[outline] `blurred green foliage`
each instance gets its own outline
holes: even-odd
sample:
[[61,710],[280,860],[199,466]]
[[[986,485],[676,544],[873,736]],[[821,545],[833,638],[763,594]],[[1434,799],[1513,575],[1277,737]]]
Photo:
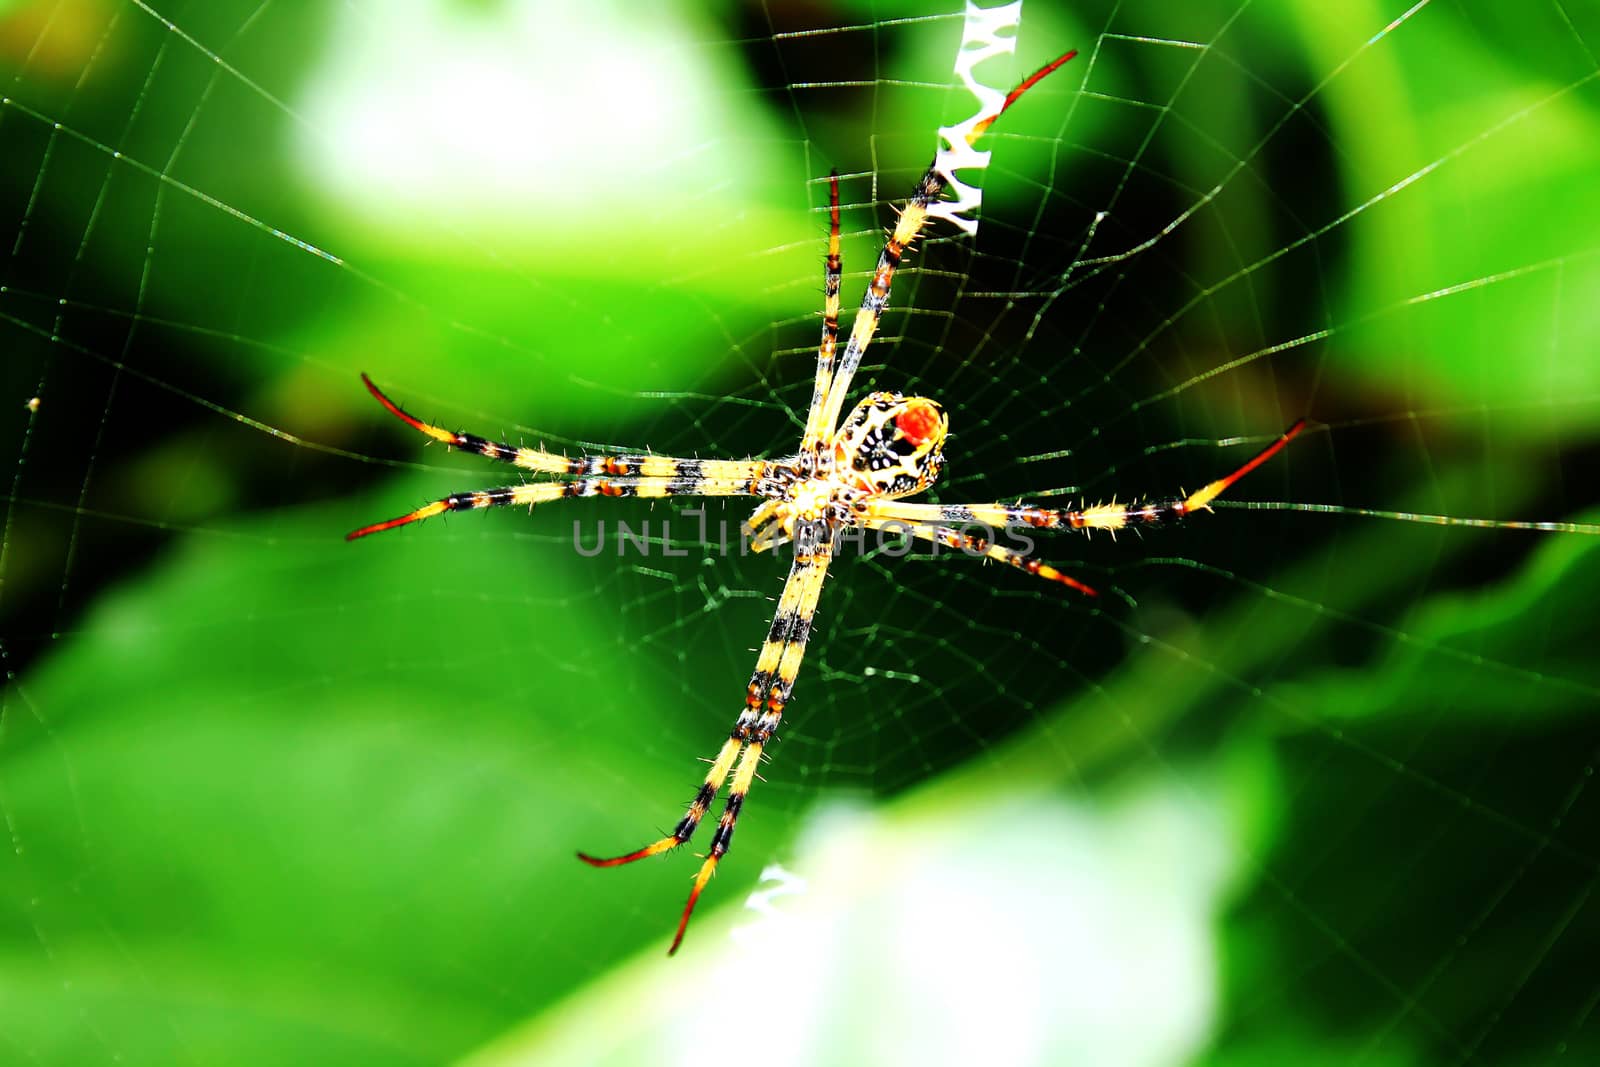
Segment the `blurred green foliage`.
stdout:
[[[570,533],[618,516],[613,500],[526,515],[465,516],[348,547],[344,530],[504,473],[432,451],[370,404],[355,375],[365,369],[424,418],[575,450],[594,440],[740,455],[789,447],[808,394],[827,170],[845,174],[847,293],[857,289],[892,200],[925,163],[932,128],[971,107],[947,82],[960,22],[911,4],[653,6],[416,3],[336,10],[209,2],[164,12],[75,0],[0,7],[0,141],[10,256],[0,286],[6,364],[5,437],[15,470],[0,566],[7,685],[0,728],[0,812],[11,847],[0,869],[0,1061],[27,1063],[751,1063],[1186,1063],[1529,1063],[1600,1055],[1594,1024],[1597,661],[1591,653],[1600,567],[1593,540],[1233,509],[1139,542],[1046,545],[1118,596],[1090,606],[965,560],[850,559],[837,565],[793,717],[681,957],[660,959],[689,869],[683,857],[613,873],[582,869],[571,850],[629,848],[671,820],[729,717],[782,576],[780,563],[706,556],[675,522],[686,556],[579,557]],[[1011,78],[1070,44],[1085,54],[1013,113],[996,136],[979,242],[926,241],[860,384],[929,389],[957,418],[947,501],[1041,491],[1107,497],[1199,484],[1238,455],[1216,439],[1273,432],[1298,412],[1326,425],[1242,495],[1454,515],[1557,519],[1592,503],[1596,394],[1600,12],[1586,4],[1430,6],[1381,35],[1403,8],[1374,4],[1088,3],[1066,14],[1030,0]],[[743,904],[773,860],[808,882],[763,919]],[[1085,268],[1079,259],[1137,245],[1191,207],[1195,215],[1140,256]]]

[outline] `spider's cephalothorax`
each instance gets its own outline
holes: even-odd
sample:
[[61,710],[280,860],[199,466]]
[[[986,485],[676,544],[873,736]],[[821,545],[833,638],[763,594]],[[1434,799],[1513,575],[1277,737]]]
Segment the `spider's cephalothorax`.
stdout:
[[776,464],[771,476],[756,489],[769,499],[753,512],[742,531],[757,553],[791,540],[801,556],[813,553],[842,526],[867,525],[872,501],[893,499],[917,493],[935,483],[944,465],[943,444],[948,433],[948,418],[936,402],[920,397],[906,397],[896,392],[873,392],[850,411],[833,437],[820,442],[816,454],[806,454]]
[[[364,375],[367,386],[386,410],[440,443],[560,480],[535,481],[452,495],[395,518],[360,528],[346,536],[355,539],[453,511],[512,505],[530,506],[569,497],[751,496],[765,498],[747,523],[757,550],[792,540],[795,556],[738,716],[686,811],[669,834],[631,853],[603,859],[579,853],[589,864],[609,868],[669,851],[689,841],[726,783],[729,793],[671,943],[675,952],[701,891],[730,847],[736,821],[792,692],[842,526],[885,531],[995,560],[1093,597],[1095,589],[1030,555],[967,531],[972,527],[1107,530],[1184,518],[1208,507],[1219,494],[1274,455],[1302,428],[1302,419],[1236,471],[1190,494],[1136,506],[1109,504],[1070,510],[1001,503],[939,504],[900,501],[932,485],[941,473],[949,419],[933,400],[875,391],[845,414],[849,385],[876,330],[900,260],[929,220],[946,184],[946,173],[937,157],[906,203],[886,241],[842,352],[838,349],[841,268],[838,176],[829,180],[830,223],[822,333],[811,403],[799,451],[781,460],[682,459],[645,453],[569,457],[535,448],[515,446],[425,423],[391,401]],[[1071,51],[1029,76],[965,136],[969,145],[1033,85],[1074,57]]]
[[845,419],[833,441],[834,477],[869,495],[895,498],[913,495],[935,483],[945,463],[942,448],[948,432],[949,418],[936,402],[920,397],[904,397],[896,392],[872,392]]

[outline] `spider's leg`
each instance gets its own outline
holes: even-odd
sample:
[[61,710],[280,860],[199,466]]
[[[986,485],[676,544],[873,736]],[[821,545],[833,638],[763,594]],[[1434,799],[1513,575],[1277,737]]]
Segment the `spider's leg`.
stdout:
[[783,529],[780,523],[772,523],[766,528],[758,532],[751,538],[750,545],[751,550],[757,554],[774,549],[789,542],[793,539]]
[[936,544],[940,544],[1008,564],[1036,576],[1063,584],[1087,596],[1098,596],[1097,590],[1033,556],[995,543],[984,537],[965,533],[945,526],[909,522],[903,519],[868,517],[864,523],[866,528],[907,534]]
[[1077,509],[1049,509],[1019,504],[961,504],[941,505],[877,499],[869,504],[868,515],[876,520],[921,525],[948,523],[976,523],[995,529],[1024,526],[1036,529],[1118,530],[1137,525],[1155,525],[1182,520],[1201,510],[1209,510],[1210,503],[1259,466],[1271,459],[1304,429],[1306,422],[1299,420],[1237,470],[1185,496],[1137,504],[1106,504]]
[[632,852],[604,859],[579,851],[579,858],[593,866],[606,867],[622,865],[660,853],[689,841],[720,788],[737,755],[760,718],[762,698],[781,660],[781,654],[797,616],[796,610],[802,589],[792,573],[783,590],[755,669],[747,688],[745,707],[737,718],[729,737],[724,743],[685,815],[669,835]]
[[421,433],[450,447],[535,472],[577,477],[588,477],[600,475],[658,478],[706,478],[718,481],[759,479],[767,470],[769,465],[763,460],[690,460],[650,454],[584,455],[569,457],[533,448],[517,447],[471,434],[447,430],[416,418],[382,392],[366,374],[361,379],[372,394],[387,411]]
[[595,496],[652,498],[689,495],[710,496],[755,495],[749,481],[718,481],[702,478],[583,478],[565,482],[541,482],[451,494],[401,516],[354,530],[346,535],[346,540],[353,540],[450,512],[502,506],[531,506],[564,498]]
[[664,852],[690,840],[731,769],[734,776],[726,806],[715,831],[709,851],[695,879],[669,952],[677,951],[699,897],[721,858],[729,851],[734,827],[765,747],[776,730],[793,687],[831,557],[832,543],[826,543],[812,556],[796,557],[746,692],[745,706],[689,808],[672,833],[634,852],[606,860],[579,852],[579,857],[593,866],[617,866]]
[[612,857],[597,857],[581,851],[577,853],[579,859],[595,867],[610,867],[623,865],[665,852],[688,842],[715,798],[744,743],[749,727],[757,717],[748,711],[741,715],[728,739],[724,742],[687,810],[670,834],[632,852]]
[[727,800],[709,849],[695,878],[668,954],[676,953],[700,895],[722,858],[729,850],[736,824],[766,745],[777,730],[794,685],[805,650],[816,608],[831,560],[832,544],[826,541],[813,556],[797,556],[789,581],[803,585],[791,631],[766,694],[766,708],[750,732],[749,740],[739,760]]
[[[889,297],[894,273],[903,255],[930,219],[930,206],[941,197],[947,183],[938,155],[914,188],[880,254],[873,277],[864,295],[818,422],[819,439],[825,440],[831,436],[836,426],[853,377],[874,334]],[[976,123],[967,138],[969,144],[989,128],[1000,115],[1033,86],[1077,54],[1072,50],[1034,72],[1009,93],[997,111]]]
[[840,242],[839,179],[835,170],[829,178],[830,227],[827,257],[825,263],[825,292],[822,336],[820,341],[813,394],[800,451],[804,455],[811,455],[818,449],[827,428],[823,420],[824,408],[833,379],[839,328],[840,298],[842,263]]
[[768,500],[755,511],[741,527],[741,534],[753,552],[760,553],[774,548],[790,539],[782,526],[782,503],[777,500]]

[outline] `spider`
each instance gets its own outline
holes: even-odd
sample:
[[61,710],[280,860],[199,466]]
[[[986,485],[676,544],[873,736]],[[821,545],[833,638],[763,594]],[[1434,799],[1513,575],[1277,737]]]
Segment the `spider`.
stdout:
[[[534,505],[568,497],[754,496],[764,499],[747,521],[746,532],[757,551],[792,541],[795,556],[736,720],[682,818],[669,834],[634,851],[604,859],[580,851],[579,858],[595,867],[618,867],[688,844],[731,774],[731,787],[676,928],[669,955],[677,952],[701,893],[728,851],[748,792],[790,699],[828,570],[844,528],[886,530],[1002,562],[1093,598],[1096,589],[1042,561],[956,527],[1112,530],[1184,519],[1198,511],[1285,446],[1305,425],[1302,418],[1237,470],[1193,493],[1136,505],[1111,503],[1067,511],[1004,503],[945,505],[903,501],[933,485],[942,470],[949,418],[933,399],[884,391],[870,393],[840,418],[855,373],[878,325],[896,268],[928,221],[949,180],[938,156],[917,184],[884,245],[841,356],[838,352],[841,270],[838,174],[829,177],[829,229],[822,333],[807,421],[797,453],[778,459],[698,460],[643,454],[565,456],[444,429],[411,416],[362,374],[367,389],[388,412],[427,436],[455,448],[559,479],[453,494],[395,518],[351,531],[349,541],[449,512],[512,505]],[[1028,76],[966,136],[969,145],[1030,88],[1074,57],[1070,51]]]

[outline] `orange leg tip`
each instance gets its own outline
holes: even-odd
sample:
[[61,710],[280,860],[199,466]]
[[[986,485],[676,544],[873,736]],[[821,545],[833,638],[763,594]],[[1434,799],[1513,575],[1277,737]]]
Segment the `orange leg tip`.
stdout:
[[347,542],[363,538],[372,534],[386,531],[416,521],[413,516],[408,515],[367,526],[351,531],[344,536]]
[[1037,83],[1076,57],[1078,53],[1075,48],[1064,53],[1040,68],[1026,78],[1014,89],[1009,93],[1001,107],[1001,113]]
[[1246,476],[1278,454],[1283,448],[1305,428],[1308,420],[1301,418],[1284,431],[1277,439],[1234,472],[1205,486],[1202,490],[1188,496],[1184,502],[1185,510],[1209,509],[1211,502]]
[[679,843],[675,837],[668,837],[627,854],[608,858],[596,857],[581,851],[576,853],[578,859],[591,866],[601,868],[620,866],[656,855],[675,847]]
[[408,514],[354,530],[346,535],[346,540],[351,541],[401,526],[420,521],[445,513],[449,508],[441,501],[437,501]]
[[407,412],[391,399],[363,372],[361,378],[369,392],[389,413],[416,430],[444,443],[454,445],[460,442],[460,435],[426,423]]
[[362,382],[372,396],[386,409],[407,421],[411,421],[385,393],[376,384],[370,376],[363,372],[359,375]]
[[1067,586],[1084,595],[1093,597],[1098,596],[1098,592],[1092,587],[1050,565],[1041,563],[1034,566],[1033,561],[1029,561],[1028,565],[1024,568],[1041,577]]
[[390,413],[415,428],[422,429],[424,424],[403,410],[381,390],[369,376],[363,372],[361,378],[364,384],[373,397]]
[[1073,48],[1032,73],[1007,94],[999,109],[976,124],[967,136],[968,144],[972,143],[994,123],[1007,109],[1036,84],[1077,56],[1077,50]]
[[682,943],[685,936],[689,919],[699,895],[699,888],[692,892],[684,914],[681,918],[672,942],[667,952],[668,957],[675,955]]
[[1059,573],[1051,576],[1057,581],[1088,597],[1098,597],[1099,593],[1096,589],[1074,578]]
[[713,856],[706,859],[697,875],[682,914],[672,942],[667,954],[669,957],[675,954],[683,940],[695,907],[702,892],[716,868],[718,857]]

